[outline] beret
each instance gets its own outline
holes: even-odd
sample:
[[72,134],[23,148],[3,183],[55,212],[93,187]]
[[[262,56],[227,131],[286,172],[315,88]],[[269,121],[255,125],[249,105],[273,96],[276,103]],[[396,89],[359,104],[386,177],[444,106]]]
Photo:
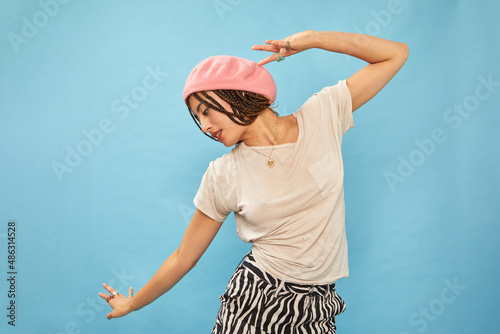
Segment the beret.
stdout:
[[209,57],[196,65],[189,75],[184,86],[183,96],[185,103],[190,95],[195,92],[226,89],[252,92],[263,95],[269,98],[271,103],[275,101],[277,92],[276,85],[272,76],[265,68],[253,61],[244,58],[222,55]]

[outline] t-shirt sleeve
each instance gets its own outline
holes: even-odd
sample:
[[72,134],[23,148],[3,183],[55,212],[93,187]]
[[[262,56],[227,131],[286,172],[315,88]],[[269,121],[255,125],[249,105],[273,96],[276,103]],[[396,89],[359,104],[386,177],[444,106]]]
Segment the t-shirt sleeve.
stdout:
[[327,105],[331,114],[333,126],[337,129],[339,134],[344,135],[346,131],[353,127],[354,127],[352,107],[352,98],[349,89],[348,89],[346,80],[341,80],[336,85],[323,88],[319,93],[321,99],[327,103],[322,103],[322,105]]
[[234,169],[224,164],[228,160],[227,157],[223,157],[211,162],[204,175],[197,193],[193,201],[197,209],[199,210],[209,217],[217,221],[222,222],[226,219],[230,212],[235,210],[236,196],[234,177]]

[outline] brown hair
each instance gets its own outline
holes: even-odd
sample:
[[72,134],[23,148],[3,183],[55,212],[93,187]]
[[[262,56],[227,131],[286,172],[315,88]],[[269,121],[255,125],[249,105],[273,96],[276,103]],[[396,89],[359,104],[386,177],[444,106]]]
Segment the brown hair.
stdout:
[[[190,95],[197,99],[199,102],[212,109],[225,114],[235,123],[243,126],[247,126],[253,123],[260,113],[269,107],[277,116],[277,112],[271,108],[271,101],[266,96],[252,92],[235,90],[212,90],[216,95],[230,105],[231,110],[227,110],[215,99],[205,91],[200,92],[196,92]],[[186,103],[193,119],[201,131],[201,126],[198,120],[195,116],[189,103],[189,98],[188,96]],[[206,134],[209,137],[215,140],[210,135]]]

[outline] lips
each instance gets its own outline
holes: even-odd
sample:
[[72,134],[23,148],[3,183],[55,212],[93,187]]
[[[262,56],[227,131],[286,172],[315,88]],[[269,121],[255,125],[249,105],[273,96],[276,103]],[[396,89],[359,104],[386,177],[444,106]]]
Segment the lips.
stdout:
[[220,141],[220,135],[222,131],[223,130],[219,130],[219,131],[211,133],[211,136],[218,141]]

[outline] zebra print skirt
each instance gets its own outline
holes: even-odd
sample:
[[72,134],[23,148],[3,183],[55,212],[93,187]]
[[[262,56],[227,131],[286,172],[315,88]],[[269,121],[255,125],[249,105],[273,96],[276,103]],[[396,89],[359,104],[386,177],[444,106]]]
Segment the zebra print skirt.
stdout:
[[336,293],[335,284],[325,285],[303,285],[284,282],[271,276],[258,268],[251,253],[249,253],[240,264],[231,278],[224,294],[220,297],[221,305],[212,334],[267,334],[324,333],[332,334],[336,332],[335,317],[345,310],[345,304],[342,298]]

